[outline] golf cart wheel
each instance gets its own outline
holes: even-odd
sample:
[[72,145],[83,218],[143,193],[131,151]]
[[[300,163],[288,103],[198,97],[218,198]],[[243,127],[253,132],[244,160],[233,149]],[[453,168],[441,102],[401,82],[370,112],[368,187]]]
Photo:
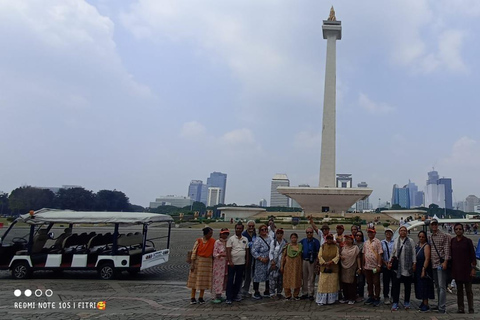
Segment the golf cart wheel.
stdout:
[[98,269],[98,274],[101,280],[109,280],[114,279],[114,278],[116,274],[114,267],[112,263],[103,263]]
[[26,279],[30,277],[32,271],[27,261],[22,261],[14,264],[11,270],[12,270],[12,277],[19,280]]

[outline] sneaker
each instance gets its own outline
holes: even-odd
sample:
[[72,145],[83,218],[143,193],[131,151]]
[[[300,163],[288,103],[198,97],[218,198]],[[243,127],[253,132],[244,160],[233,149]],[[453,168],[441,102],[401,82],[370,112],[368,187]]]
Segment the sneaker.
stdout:
[[418,310],[421,310],[424,306],[423,301],[422,301],[418,308]]
[[318,306],[323,306],[325,304],[321,303],[317,303]]
[[269,291],[265,291],[263,294],[264,297],[270,297],[270,292]]
[[191,298],[191,300],[190,304],[193,305],[197,303],[196,299],[195,298]]
[[364,301],[364,298],[362,297],[357,297],[355,301],[356,302],[360,302]]
[[386,305],[390,305],[391,303],[390,299],[388,298],[390,297],[384,297],[384,304]]
[[269,297],[273,299],[274,298],[277,296],[273,293],[271,293]]
[[364,305],[369,305],[373,304],[374,300],[375,302],[374,298],[370,297],[364,302]]
[[295,301],[299,301],[301,298],[297,296],[295,297],[294,298]]
[[242,297],[241,296],[237,296],[233,301],[238,302],[242,301]]
[[206,301],[202,298],[199,298],[198,301],[199,304],[204,304],[205,302]]
[[430,307],[428,305],[424,305],[420,308],[420,312],[430,312]]
[[302,301],[303,300],[308,299],[308,295],[306,294],[305,294],[301,296]]
[[290,300],[292,299],[291,295],[290,297],[285,297],[285,299],[289,301]]
[[341,299],[343,300],[339,300],[339,303],[343,304],[347,303],[347,300]]
[[398,303],[393,303],[392,308],[391,306],[391,311],[398,311],[399,307],[398,308]]
[[464,310],[457,310],[457,313],[462,314],[466,313],[465,312]]
[[379,300],[381,299],[377,299],[373,302],[373,306],[376,307],[378,307],[379,306],[381,301]]
[[262,299],[262,297],[259,292],[256,292],[253,296],[252,298],[256,300],[258,300]]
[[226,300],[226,302],[225,300],[226,304],[230,305],[231,303],[232,305],[232,301],[230,300]]
[[404,306],[405,310],[410,309],[410,302],[404,302]]
[[279,293],[279,295],[278,293],[276,297],[279,299],[282,299],[283,297],[283,295]]
[[354,305],[355,303],[355,301],[354,300],[350,300],[349,302],[348,300],[348,305]]
[[219,298],[217,298],[211,301],[213,302],[211,303],[218,304],[222,302],[222,299]]
[[440,310],[439,308],[438,313],[442,314],[446,314],[446,310]]

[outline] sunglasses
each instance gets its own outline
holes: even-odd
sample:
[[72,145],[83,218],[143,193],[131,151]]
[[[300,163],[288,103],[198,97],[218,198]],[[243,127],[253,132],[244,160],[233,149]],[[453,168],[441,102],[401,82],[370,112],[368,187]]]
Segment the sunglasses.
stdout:
[[261,229],[259,230],[261,231],[267,231],[269,229],[263,228]]
[[312,234],[314,233],[310,231],[309,233],[307,230],[306,234]]

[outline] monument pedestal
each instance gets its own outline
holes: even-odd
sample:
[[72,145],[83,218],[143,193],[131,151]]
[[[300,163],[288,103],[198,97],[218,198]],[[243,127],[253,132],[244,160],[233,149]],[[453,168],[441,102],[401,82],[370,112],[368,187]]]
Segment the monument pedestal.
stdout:
[[321,213],[327,213],[341,214],[345,212],[355,203],[360,200],[363,200],[370,196],[373,190],[366,188],[326,188],[304,187],[277,187],[278,192],[295,200],[303,209],[306,215],[313,215]]

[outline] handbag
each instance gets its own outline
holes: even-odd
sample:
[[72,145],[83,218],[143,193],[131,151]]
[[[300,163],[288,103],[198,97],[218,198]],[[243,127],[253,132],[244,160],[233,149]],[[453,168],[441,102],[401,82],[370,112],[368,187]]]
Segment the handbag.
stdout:
[[197,240],[194,246],[193,250],[187,251],[186,263],[191,264],[192,262],[192,258],[191,258],[193,253],[196,253],[198,247],[200,243],[201,239],[197,239]]
[[401,253],[404,245],[406,241],[409,238],[405,238],[405,239],[402,244],[402,245],[399,250],[398,255],[394,256],[391,260],[392,266],[392,270],[398,270],[399,265],[399,261],[398,256],[400,256]]

